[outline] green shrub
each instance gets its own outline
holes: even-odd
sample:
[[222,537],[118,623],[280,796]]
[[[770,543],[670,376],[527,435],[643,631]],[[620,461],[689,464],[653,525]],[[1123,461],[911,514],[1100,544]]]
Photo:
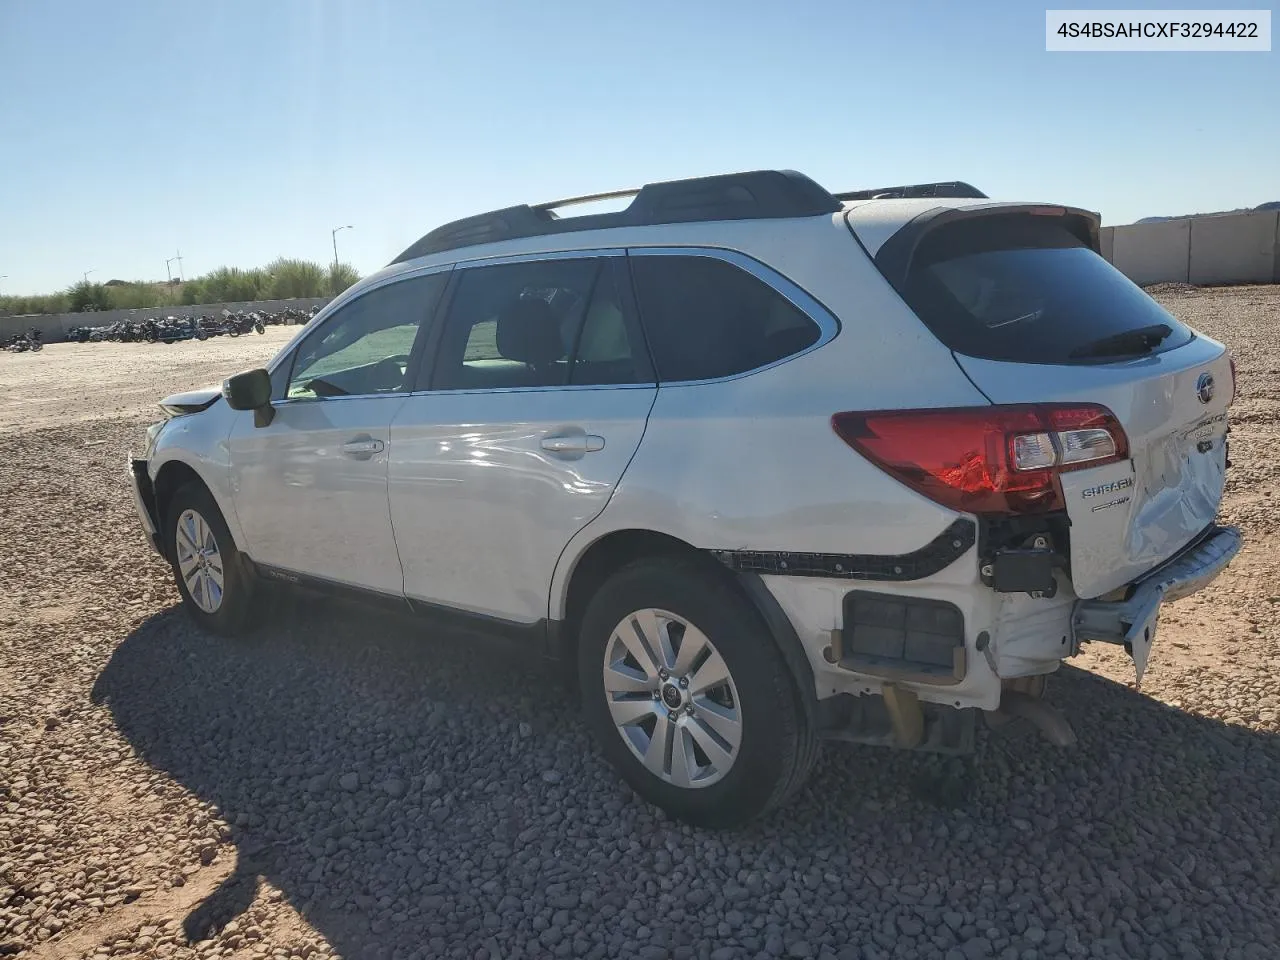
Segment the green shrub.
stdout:
[[198,280],[192,280],[184,283],[182,288],[181,303],[184,305],[196,305],[207,302],[202,281]]
[[109,284],[81,282],[60,293],[40,296],[0,296],[0,313],[19,314],[51,314],[92,310],[127,309],[162,307],[177,304],[190,305],[272,299],[314,298],[336,295],[360,279],[359,273],[350,264],[324,265],[309,261],[281,257],[264,268],[246,270],[233,267],[221,267],[183,284],[180,289],[159,283],[113,281]]
[[328,282],[324,268],[314,262],[295,259],[279,258],[263,268],[269,279],[266,289],[263,296],[267,299],[305,298],[323,296]]
[[223,302],[248,301],[260,298],[266,285],[266,275],[261,269],[248,270],[232,267],[221,267],[199,278],[205,295],[204,302]]
[[69,296],[65,293],[47,295],[21,296],[10,296],[0,297],[0,313],[16,315],[35,314],[53,314],[70,312]]
[[344,263],[330,265],[328,271],[327,288],[313,296],[336,296],[348,287],[360,280],[360,275],[352,265]]
[[108,286],[108,295],[113,309],[126,309],[149,308],[172,305],[177,302],[176,293],[170,288],[160,284],[141,282],[134,282]]
[[81,312],[106,310],[113,309],[108,289],[103,283],[93,283],[86,280],[82,280],[71,288],[68,295],[70,312]]

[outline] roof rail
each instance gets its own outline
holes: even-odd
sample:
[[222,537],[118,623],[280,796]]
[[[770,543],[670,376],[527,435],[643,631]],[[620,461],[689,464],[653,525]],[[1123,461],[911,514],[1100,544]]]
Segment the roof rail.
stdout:
[[[795,171],[763,170],[647,184],[639,189],[596,194],[536,205],[519,205],[454,221],[430,231],[391,262],[399,263],[432,254],[468,246],[512,239],[615,227],[728,220],[790,218],[830,214],[841,210],[840,201],[813,180]],[[621,211],[560,219],[553,210],[569,205],[634,195],[634,200]]]
[[838,193],[834,195],[838,200],[845,201],[892,198],[959,198],[986,199],[988,196],[966,182],[958,181],[897,186]]

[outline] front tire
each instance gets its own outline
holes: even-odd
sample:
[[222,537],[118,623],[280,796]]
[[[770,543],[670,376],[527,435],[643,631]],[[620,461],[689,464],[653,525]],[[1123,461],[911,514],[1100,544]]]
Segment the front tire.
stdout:
[[669,559],[632,562],[608,580],[589,604],[584,616],[578,651],[579,678],[588,726],[605,756],[637,793],[674,817],[695,825],[722,828],[740,825],[785,802],[802,783],[814,758],[814,735],[782,655],[761,617],[725,576],[693,560]]
[[204,629],[220,635],[233,635],[241,632],[247,620],[252,598],[252,580],[221,513],[212,496],[202,484],[191,482],[178,489],[170,502],[166,526],[166,546],[178,589],[188,613]]

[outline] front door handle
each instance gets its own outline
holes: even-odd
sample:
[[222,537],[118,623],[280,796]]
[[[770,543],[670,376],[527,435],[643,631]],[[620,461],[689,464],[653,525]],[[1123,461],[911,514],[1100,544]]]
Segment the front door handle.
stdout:
[[606,444],[603,437],[596,435],[582,433],[580,434],[556,435],[545,437],[541,440],[541,448],[556,455],[568,457],[581,456],[589,452],[596,452],[602,450]]
[[342,446],[342,453],[350,458],[366,460],[384,449],[384,443],[380,440],[370,437],[360,437],[345,442]]

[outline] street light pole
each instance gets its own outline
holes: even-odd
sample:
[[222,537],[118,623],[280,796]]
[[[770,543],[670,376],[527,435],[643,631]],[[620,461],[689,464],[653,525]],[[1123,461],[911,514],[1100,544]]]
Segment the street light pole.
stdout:
[[354,225],[347,225],[334,228],[331,232],[332,242],[333,240],[334,264],[335,276],[339,261],[338,256],[338,252],[336,244],[336,233],[343,229],[352,229]]
[[82,281],[87,283],[87,278],[90,273],[97,272],[96,268],[84,271]]
[[338,253],[336,242],[336,233],[343,229],[352,229],[353,225],[336,226],[331,232],[331,236],[333,244],[334,258],[333,269],[331,275],[331,291],[334,296],[339,292],[337,288],[338,284],[338,268],[339,264]]

